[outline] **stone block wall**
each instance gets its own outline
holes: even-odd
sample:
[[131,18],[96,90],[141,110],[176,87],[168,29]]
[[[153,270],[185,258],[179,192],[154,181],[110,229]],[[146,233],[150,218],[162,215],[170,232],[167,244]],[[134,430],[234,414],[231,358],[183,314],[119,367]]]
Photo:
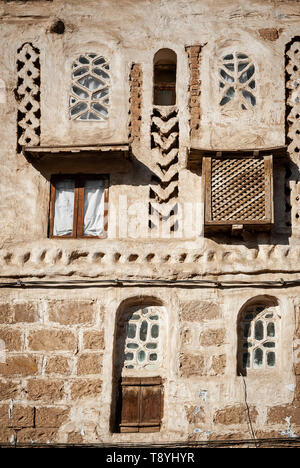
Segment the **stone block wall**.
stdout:
[[143,76],[142,68],[140,64],[133,63],[131,67],[129,79],[130,91],[130,99],[129,122],[129,141],[134,142],[139,142],[141,134],[142,104],[142,98]]

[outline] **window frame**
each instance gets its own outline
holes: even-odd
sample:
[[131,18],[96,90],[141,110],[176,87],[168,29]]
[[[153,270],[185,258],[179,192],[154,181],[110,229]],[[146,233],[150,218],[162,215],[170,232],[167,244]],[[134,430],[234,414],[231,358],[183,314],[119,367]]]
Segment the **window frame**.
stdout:
[[[50,187],[50,199],[49,222],[49,238],[62,239],[102,239],[107,238],[108,226],[108,213],[109,191],[109,176],[106,174],[59,174],[51,176]],[[84,183],[88,180],[105,180],[104,191],[104,219],[103,234],[99,236],[83,235],[84,204]],[[72,236],[65,235],[61,236],[53,235],[55,208],[55,196],[56,184],[59,180],[70,179],[74,180],[74,201],[73,224]]]

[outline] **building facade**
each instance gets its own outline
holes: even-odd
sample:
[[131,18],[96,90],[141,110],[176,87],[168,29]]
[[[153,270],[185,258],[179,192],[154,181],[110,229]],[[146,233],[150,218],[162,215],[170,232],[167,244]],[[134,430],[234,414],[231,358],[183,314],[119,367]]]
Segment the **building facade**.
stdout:
[[2,52],[0,58],[1,180],[0,279],[0,441],[4,444],[131,444],[227,444],[296,443],[299,436],[300,288],[300,175],[299,171],[300,125],[300,5],[298,1],[211,0],[128,0],[80,1],[72,0],[0,1]]

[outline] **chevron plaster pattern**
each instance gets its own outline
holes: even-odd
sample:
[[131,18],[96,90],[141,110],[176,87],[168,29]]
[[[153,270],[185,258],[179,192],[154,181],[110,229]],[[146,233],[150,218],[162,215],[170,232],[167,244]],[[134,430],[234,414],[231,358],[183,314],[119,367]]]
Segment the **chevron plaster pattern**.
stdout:
[[172,232],[176,231],[178,227],[177,213],[178,209],[177,203],[178,195],[178,164],[179,142],[179,134],[178,111],[176,107],[170,106],[160,106],[153,109],[151,132],[151,142],[152,152],[155,159],[155,164],[154,168],[155,176],[152,177],[152,182],[150,186],[149,225],[150,229],[155,231],[158,235],[168,235]]

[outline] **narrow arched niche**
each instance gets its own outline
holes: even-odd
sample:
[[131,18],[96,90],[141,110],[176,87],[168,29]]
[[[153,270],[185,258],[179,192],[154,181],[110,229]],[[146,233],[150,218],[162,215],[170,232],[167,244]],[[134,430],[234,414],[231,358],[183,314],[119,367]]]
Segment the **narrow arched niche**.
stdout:
[[172,106],[176,104],[176,84],[177,62],[177,55],[173,50],[166,48],[160,50],[155,54],[153,63],[154,69],[154,75],[153,98],[153,104],[159,106]]

